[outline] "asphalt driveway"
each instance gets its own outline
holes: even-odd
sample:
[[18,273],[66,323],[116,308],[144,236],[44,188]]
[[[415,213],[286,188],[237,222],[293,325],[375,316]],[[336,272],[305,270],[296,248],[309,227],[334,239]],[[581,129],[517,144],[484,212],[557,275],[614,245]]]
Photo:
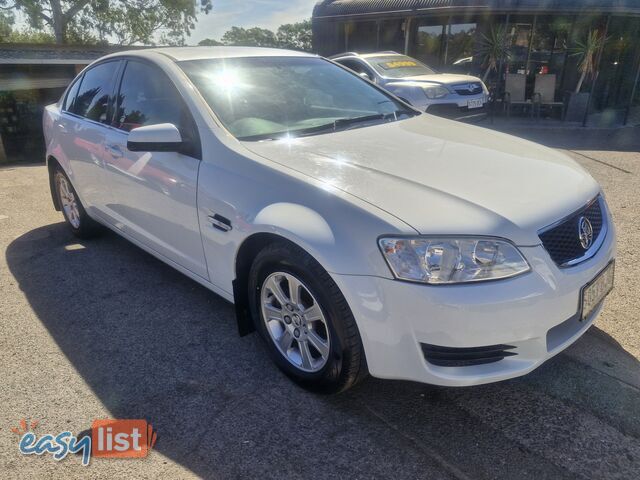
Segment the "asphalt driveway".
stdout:
[[[607,132],[534,134],[536,139],[566,150],[602,183],[615,218],[619,237],[616,287],[597,322],[579,342],[526,377],[493,385],[458,389],[373,379],[340,396],[320,397],[297,388],[276,369],[256,335],[238,338],[231,305],[111,232],[96,240],[79,242],[70,235],[51,204],[44,165],[0,167],[0,269],[0,477],[5,478],[117,478],[127,476],[139,478],[286,478],[376,478],[489,479],[640,478],[640,268],[640,156],[637,141],[640,131],[628,129],[618,141]],[[50,456],[22,456],[17,449],[19,436],[11,431],[23,417],[40,421],[35,433],[81,432],[96,418],[145,418],[159,431],[156,449],[144,460],[95,459],[85,468],[75,456],[56,463]]]

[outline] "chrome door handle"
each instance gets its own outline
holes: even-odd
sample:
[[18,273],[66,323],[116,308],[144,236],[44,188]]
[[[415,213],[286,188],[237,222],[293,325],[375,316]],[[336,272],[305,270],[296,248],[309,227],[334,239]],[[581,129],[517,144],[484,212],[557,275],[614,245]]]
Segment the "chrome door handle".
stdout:
[[60,123],[56,123],[56,127],[58,128],[59,132],[64,134],[68,133],[66,128],[64,124]]
[[123,153],[119,146],[115,145],[106,145],[105,148],[114,158],[118,158],[123,157]]

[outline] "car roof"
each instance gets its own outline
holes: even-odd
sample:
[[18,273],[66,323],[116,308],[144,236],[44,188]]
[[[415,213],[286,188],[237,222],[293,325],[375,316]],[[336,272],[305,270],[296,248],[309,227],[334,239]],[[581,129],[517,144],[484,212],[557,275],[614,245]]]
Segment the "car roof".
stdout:
[[207,59],[247,57],[316,57],[316,55],[297,51],[281,49],[257,47],[215,46],[196,46],[192,47],[163,47],[122,51],[107,56],[110,58],[125,56],[132,56],[152,58],[154,55],[161,54],[177,62],[181,61]]
[[346,52],[334,55],[328,58],[335,60],[344,58],[349,57],[354,57],[366,59],[367,58],[383,56],[406,56],[405,54],[392,51],[382,51],[378,52],[366,53],[350,52]]

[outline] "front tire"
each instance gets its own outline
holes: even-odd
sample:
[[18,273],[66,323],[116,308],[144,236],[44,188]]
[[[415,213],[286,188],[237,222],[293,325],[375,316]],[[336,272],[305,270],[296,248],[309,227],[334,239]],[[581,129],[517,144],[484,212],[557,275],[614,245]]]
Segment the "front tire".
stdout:
[[98,233],[100,228],[99,224],[89,217],[69,179],[61,167],[58,166],[54,172],[54,182],[57,199],[66,222],[75,236],[84,239],[93,237]]
[[257,329],[263,338],[276,365],[288,376],[306,389],[324,393],[338,393],[351,387],[367,376],[366,362],[361,340],[353,315],[344,297],[327,272],[309,255],[294,245],[283,242],[269,245],[258,254],[250,270],[249,293],[251,312]]

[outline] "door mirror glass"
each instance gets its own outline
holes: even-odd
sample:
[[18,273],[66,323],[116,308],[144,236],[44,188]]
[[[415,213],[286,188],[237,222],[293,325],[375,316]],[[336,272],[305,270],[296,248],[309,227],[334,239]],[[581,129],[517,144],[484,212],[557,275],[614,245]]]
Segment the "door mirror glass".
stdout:
[[131,130],[128,135],[127,148],[131,151],[171,152],[177,152],[181,150],[183,146],[183,142],[179,129],[173,124],[167,123],[139,127]]

